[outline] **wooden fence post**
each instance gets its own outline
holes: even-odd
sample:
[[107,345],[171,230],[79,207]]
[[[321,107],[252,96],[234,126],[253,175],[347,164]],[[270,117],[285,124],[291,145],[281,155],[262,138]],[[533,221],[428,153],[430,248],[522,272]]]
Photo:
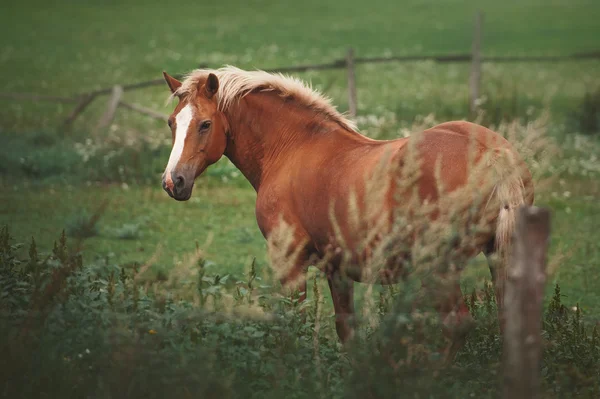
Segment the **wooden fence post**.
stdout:
[[475,117],[478,106],[477,102],[480,96],[481,66],[481,47],[482,33],[483,13],[479,10],[476,14],[474,28],[472,45],[471,64],[471,68],[469,84],[470,96],[470,114]]
[[534,399],[538,397],[540,377],[541,347],[541,336],[544,290],[546,275],[546,258],[550,232],[550,210],[536,207],[522,207],[518,209],[516,227],[513,239],[513,249],[507,277],[504,304],[505,315],[504,356],[504,399]]
[[348,78],[348,97],[349,113],[352,118],[355,118],[357,114],[357,98],[355,81],[354,58],[354,53],[352,48],[350,48],[347,53],[346,62]]
[[97,125],[94,132],[98,132],[108,127],[113,120],[118,106],[123,93],[123,88],[118,85],[114,85],[112,91],[106,110],[99,120]]

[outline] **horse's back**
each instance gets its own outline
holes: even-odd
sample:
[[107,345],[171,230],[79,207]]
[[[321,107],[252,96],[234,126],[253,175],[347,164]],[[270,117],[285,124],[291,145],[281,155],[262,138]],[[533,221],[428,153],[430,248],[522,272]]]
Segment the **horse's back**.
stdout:
[[[465,121],[452,121],[437,125],[425,130],[420,134],[415,134],[417,154],[420,169],[419,190],[421,200],[436,201],[439,195],[439,183],[442,183],[446,191],[452,191],[465,186],[475,170],[479,167],[481,172],[486,172],[485,167],[497,159],[510,157],[520,175],[526,190],[531,193],[526,202],[533,203],[532,178],[527,166],[515,149],[503,136],[483,126]],[[504,162],[495,169],[489,167],[489,173],[482,173],[482,178],[486,178],[489,182],[479,182],[481,187],[487,186],[488,191],[492,191],[495,184],[494,180],[504,171],[497,168],[509,169],[508,162]],[[406,162],[410,157],[408,153],[410,145],[406,145],[399,162]],[[486,159],[486,164],[479,164]],[[485,195],[490,193],[479,192]]]

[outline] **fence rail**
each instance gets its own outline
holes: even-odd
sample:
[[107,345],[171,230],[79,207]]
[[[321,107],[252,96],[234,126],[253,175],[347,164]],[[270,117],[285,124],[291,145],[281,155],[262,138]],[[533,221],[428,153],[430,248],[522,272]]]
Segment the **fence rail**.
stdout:
[[[439,63],[470,63],[474,56],[470,53],[463,53],[459,54],[390,56],[382,57],[353,57],[354,65],[363,64],[402,62],[433,61]],[[481,56],[481,63],[546,62],[553,62],[600,59],[600,50],[590,52],[583,52],[564,55],[526,56]],[[113,91],[113,86],[66,97],[28,93],[0,92],[0,97],[20,100],[66,102],[76,102],[83,97],[92,95],[96,96],[109,94]],[[299,65],[262,69],[267,72],[275,73],[305,72],[315,70],[322,70],[343,69],[347,68],[347,57],[327,63]],[[164,79],[161,78],[121,85],[124,91],[130,91],[164,84]],[[199,68],[208,67],[207,65],[198,65]]]
[[[481,56],[477,57],[470,53],[461,54],[400,56],[380,57],[353,57],[353,51],[351,48],[346,58],[327,63],[301,65],[264,69],[264,71],[272,73],[281,73],[304,72],[316,70],[348,69],[349,97],[350,115],[356,117],[356,90],[353,85],[355,81],[355,66],[361,64],[368,64],[400,62],[433,61],[439,63],[472,63],[470,82],[471,111],[474,112],[476,108],[475,102],[479,95],[479,83],[481,79],[481,72],[480,65],[484,63],[533,62],[557,62],[573,60],[583,60],[600,59],[600,51],[554,56]],[[63,128],[68,129],[81,113],[99,96],[112,94],[115,86],[110,86],[70,96],[44,95],[33,93],[0,92],[0,98],[37,102],[77,103],[73,111],[64,119]],[[123,85],[119,85],[124,92],[147,88],[164,84],[164,80],[160,78]],[[118,105],[123,108],[138,112],[156,119],[165,119],[166,116],[157,111],[151,110],[140,105],[127,104],[121,101]],[[206,67],[205,64],[198,67]]]

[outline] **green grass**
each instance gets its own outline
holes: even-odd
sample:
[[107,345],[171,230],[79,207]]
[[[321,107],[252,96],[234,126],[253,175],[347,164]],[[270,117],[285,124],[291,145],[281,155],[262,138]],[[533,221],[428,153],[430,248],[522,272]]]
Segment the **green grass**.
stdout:
[[[49,248],[62,230],[67,228],[70,220],[83,210],[90,214],[100,208],[104,202],[108,204],[98,223],[99,234],[84,240],[82,250],[87,261],[111,253],[112,260],[120,264],[135,262],[143,264],[157,254],[153,268],[154,272],[167,270],[178,265],[195,252],[197,245],[203,249],[207,243],[205,257],[225,272],[242,274],[254,255],[263,262],[266,246],[254,219],[254,193],[246,188],[227,186],[207,188],[204,181],[198,180],[193,200],[183,203],[175,202],[164,193],[158,184],[154,187],[133,187],[125,189],[117,185],[84,187],[58,186],[50,188],[38,188],[23,186],[0,194],[1,202],[7,205],[1,210],[0,224],[9,224],[13,229],[14,235],[20,239],[36,236],[42,248]],[[123,239],[119,237],[119,229],[126,223],[139,224],[140,237],[136,239]]]
[[[183,0],[174,7],[158,1],[90,2],[64,1],[59,4],[28,0],[6,6],[0,18],[0,90],[62,95],[69,95],[101,87],[159,78],[163,69],[175,74],[186,72],[201,63],[217,67],[229,62],[243,68],[265,68],[331,60],[342,57],[351,45],[359,56],[379,56],[387,54],[429,54],[470,51],[473,16],[477,7],[485,12],[483,50],[486,55],[564,54],[600,49],[599,4],[594,1],[529,1],[511,4],[488,0],[481,2],[453,0],[430,2],[411,0],[396,2],[387,0],[334,2],[309,1],[303,3],[271,1],[244,2],[233,0],[214,3]],[[359,110],[362,115],[394,112],[400,120],[435,111],[439,116],[462,117],[466,111],[468,65],[442,65],[409,63],[358,67]],[[585,89],[600,82],[598,62],[485,66],[484,71],[484,93],[494,97],[499,93],[507,101],[516,96],[523,114],[529,106],[538,107],[548,100],[557,112],[571,107]],[[40,128],[53,129],[70,111],[72,104],[38,104],[0,99],[0,128],[4,131],[27,131]],[[151,130],[154,142],[165,142],[165,125],[122,111],[115,122],[116,131],[122,140],[127,136],[143,137]],[[343,71],[301,74],[333,97],[342,109],[346,109],[345,76]],[[125,98],[164,111],[165,86],[125,94]],[[86,131],[96,120],[105,102],[98,100],[75,127],[75,131]]]

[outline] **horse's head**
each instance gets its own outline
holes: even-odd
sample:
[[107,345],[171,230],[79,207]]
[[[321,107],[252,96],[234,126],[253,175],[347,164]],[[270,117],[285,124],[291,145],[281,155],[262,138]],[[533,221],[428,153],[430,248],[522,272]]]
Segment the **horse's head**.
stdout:
[[227,121],[224,114],[219,111],[216,94],[219,87],[218,78],[212,73],[204,80],[200,81],[195,89],[186,94],[178,94],[182,83],[164,72],[164,77],[172,93],[179,98],[179,102],[175,109],[168,119],[168,123],[172,133],[173,142],[171,154],[165,171],[163,175],[163,187],[172,198],[181,201],[188,200],[191,195],[195,179],[210,165],[218,161],[225,151],[227,140]]

